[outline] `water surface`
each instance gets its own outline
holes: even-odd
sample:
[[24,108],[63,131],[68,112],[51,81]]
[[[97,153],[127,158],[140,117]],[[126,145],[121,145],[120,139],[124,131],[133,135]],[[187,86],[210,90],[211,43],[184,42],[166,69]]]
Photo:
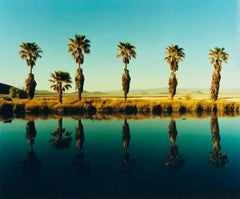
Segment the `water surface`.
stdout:
[[208,118],[201,119],[187,118],[160,118],[136,120],[130,119],[97,120],[83,119],[76,119],[68,117],[59,118],[27,120],[15,119],[10,123],[0,123],[0,198],[58,198],[62,199],[79,198],[240,198],[240,135],[239,118],[218,118],[213,116]]

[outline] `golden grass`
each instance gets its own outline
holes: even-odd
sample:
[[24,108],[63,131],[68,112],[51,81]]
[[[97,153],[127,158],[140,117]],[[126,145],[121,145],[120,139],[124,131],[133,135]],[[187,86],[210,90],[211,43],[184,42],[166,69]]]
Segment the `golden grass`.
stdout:
[[89,117],[96,119],[110,119],[114,117],[121,119],[124,117],[131,117],[136,119],[140,119],[146,117],[150,117],[159,116],[157,117],[173,116],[177,117],[189,114],[196,117],[203,117],[210,114],[215,113],[221,116],[236,116],[240,114],[240,101],[226,100],[218,100],[215,102],[205,99],[193,99],[188,97],[186,98],[183,97],[172,100],[168,98],[150,98],[146,99],[140,98],[129,98],[126,102],[121,98],[104,98],[98,97],[84,98],[80,101],[73,97],[67,97],[63,98],[63,103],[58,103],[56,98],[41,98],[39,97],[32,100],[22,99],[13,99],[13,101],[7,101],[0,98],[0,115],[3,117],[8,117],[14,114],[18,116],[29,114],[38,115],[42,114],[45,115],[51,114],[64,115],[79,115]]

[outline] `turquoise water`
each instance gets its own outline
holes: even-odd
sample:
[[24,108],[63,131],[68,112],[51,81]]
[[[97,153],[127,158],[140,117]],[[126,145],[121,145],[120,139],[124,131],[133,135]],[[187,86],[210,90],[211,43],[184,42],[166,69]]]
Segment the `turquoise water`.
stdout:
[[67,117],[55,119],[39,119],[31,120],[15,119],[10,123],[0,123],[0,199],[17,198],[57,198],[61,199],[82,198],[240,198],[240,118],[220,118],[212,117],[201,119],[188,118],[184,119],[178,118],[161,118],[134,120],[133,119],[123,120],[116,119],[110,120],[97,120],[85,119],[79,120]]

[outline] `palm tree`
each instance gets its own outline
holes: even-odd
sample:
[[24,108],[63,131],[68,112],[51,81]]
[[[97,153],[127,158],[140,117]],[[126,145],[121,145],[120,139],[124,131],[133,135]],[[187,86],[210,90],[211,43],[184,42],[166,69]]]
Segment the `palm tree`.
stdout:
[[218,96],[220,84],[221,75],[220,73],[222,66],[222,62],[227,63],[227,62],[229,55],[229,54],[223,51],[226,49],[222,48],[215,47],[215,49],[209,51],[209,57],[211,64],[214,64],[214,71],[212,77],[211,94],[211,99],[215,101],[218,99]]
[[37,85],[35,79],[34,81],[34,76],[32,73],[32,69],[36,62],[37,58],[41,58],[40,52],[41,54],[42,52],[42,51],[39,46],[35,43],[31,43],[27,42],[29,43],[22,43],[20,46],[21,50],[19,52],[21,58],[26,60],[27,66],[31,67],[30,68],[30,72],[27,79],[26,80],[26,92],[29,100],[34,98],[35,89],[36,85]]
[[62,103],[62,93],[70,88],[71,88],[71,82],[72,84],[71,78],[68,72],[58,71],[53,72],[55,73],[51,73],[51,79],[49,79],[49,82],[54,83],[51,86],[52,89],[56,91],[57,91],[58,95],[58,102],[61,103]]
[[122,60],[124,64],[124,71],[122,75],[122,88],[124,92],[124,98],[126,102],[128,92],[129,92],[131,78],[130,77],[128,68],[127,70],[127,65],[128,65],[131,58],[131,57],[135,58],[136,57],[135,46],[128,42],[120,42],[118,46],[119,54],[118,53],[117,58],[122,57]]
[[78,99],[81,100],[81,95],[83,91],[84,81],[84,77],[83,72],[80,65],[84,63],[84,53],[89,54],[90,52],[90,40],[86,39],[86,36],[84,35],[75,35],[75,39],[73,39],[69,38],[70,42],[68,45],[68,50],[72,55],[73,59],[75,60],[78,65],[75,78],[76,88],[78,91]]
[[183,48],[179,48],[178,45],[170,45],[172,46],[168,46],[165,50],[165,52],[167,55],[165,58],[165,59],[170,66],[171,72],[168,84],[169,84],[169,92],[171,96],[172,100],[175,95],[176,93],[176,89],[178,82],[175,73],[178,69],[178,65],[180,61],[182,61],[185,56],[184,50]]

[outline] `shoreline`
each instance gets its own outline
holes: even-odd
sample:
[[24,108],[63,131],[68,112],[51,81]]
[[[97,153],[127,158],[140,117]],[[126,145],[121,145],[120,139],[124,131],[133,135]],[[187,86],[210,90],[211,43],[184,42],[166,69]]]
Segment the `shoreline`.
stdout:
[[12,101],[8,101],[0,98],[0,118],[19,117],[26,115],[34,115],[36,116],[41,115],[45,116],[53,114],[61,116],[76,115],[94,116],[98,114],[101,115],[137,115],[137,114],[145,116],[170,116],[174,115],[179,116],[183,116],[189,114],[199,118],[203,115],[208,115],[215,114],[219,116],[240,116],[240,99],[221,99],[214,102],[207,99],[181,99],[179,98],[172,100],[168,98],[143,98],[147,96],[144,96],[140,98],[129,98],[126,102],[121,98],[109,98],[99,97],[83,98],[81,102],[74,98],[67,97],[63,98],[63,103],[59,104],[55,98],[37,98],[32,100],[22,99],[12,99]]

